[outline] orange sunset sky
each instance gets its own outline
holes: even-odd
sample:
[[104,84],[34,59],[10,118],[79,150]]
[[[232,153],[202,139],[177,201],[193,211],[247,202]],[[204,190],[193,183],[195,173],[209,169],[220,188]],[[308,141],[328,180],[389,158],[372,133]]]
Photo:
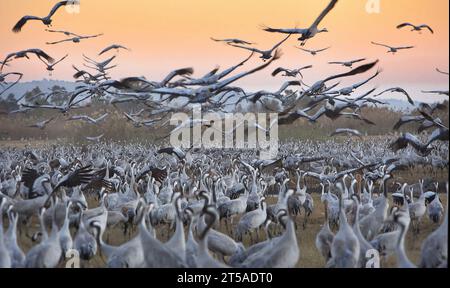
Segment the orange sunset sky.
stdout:
[[[111,74],[115,78],[130,76],[144,76],[149,79],[160,80],[173,69],[192,66],[195,70],[195,75],[200,76],[218,65],[224,68],[239,62],[249,55],[247,51],[211,41],[210,37],[225,38],[230,37],[242,39],[257,43],[256,47],[266,49],[282,39],[283,35],[264,32],[260,29],[261,25],[284,28],[307,27],[311,24],[330,0],[129,0],[125,1],[81,0],[80,14],[70,14],[63,8],[55,15],[52,28],[65,30],[84,35],[104,33],[104,37],[85,40],[78,44],[70,43],[46,46],[45,42],[64,39],[64,35],[54,34],[43,31],[46,27],[39,22],[30,21],[19,34],[12,33],[11,28],[24,15],[46,16],[56,1],[38,0],[0,0],[0,58],[11,52],[28,48],[41,48],[57,59],[69,53],[68,59],[57,66],[52,79],[70,80],[73,73],[72,63],[82,67],[82,53],[94,58],[104,47],[113,43],[121,44],[131,48],[131,52],[121,51],[114,63],[119,65]],[[267,69],[235,83],[250,90],[277,89],[287,78],[269,76],[277,66],[292,68],[313,64],[315,69],[305,72],[305,82],[310,84],[324,77],[348,69],[336,65],[328,66],[327,61],[349,60],[366,56],[370,60],[379,59],[383,73],[371,84],[378,87],[401,86],[407,89],[419,100],[442,99],[434,95],[421,95],[420,90],[433,89],[448,90],[448,77],[437,73],[435,67],[448,72],[449,54],[449,0],[380,0],[381,14],[368,14],[365,7],[368,0],[341,0],[321,24],[331,32],[320,34],[306,44],[306,48],[315,49],[331,46],[330,50],[314,56],[294,48],[299,42],[293,37],[282,46],[283,57]],[[19,71],[25,74],[24,81],[50,78],[41,62],[34,58],[30,61],[17,59],[6,71]],[[406,21],[417,24],[428,23],[435,31],[434,36],[425,30],[422,34],[394,28],[399,24]],[[370,40],[396,46],[415,45],[415,49],[403,51],[394,56],[387,54],[384,48],[371,45]],[[262,62],[257,56],[239,71],[251,68]],[[363,79],[369,75],[362,75],[342,82],[343,85]],[[116,52],[111,52],[98,60],[112,56]],[[369,87],[363,87],[359,91],[367,91]]]

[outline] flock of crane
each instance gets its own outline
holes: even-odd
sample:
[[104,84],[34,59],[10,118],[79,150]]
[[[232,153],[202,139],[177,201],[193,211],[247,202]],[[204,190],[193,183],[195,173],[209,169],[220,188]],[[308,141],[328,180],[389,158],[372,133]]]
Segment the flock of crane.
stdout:
[[[136,127],[165,128],[167,117],[189,105],[201,104],[203,110],[225,112],[226,108],[243,102],[257,104],[279,115],[278,125],[290,125],[302,117],[315,124],[322,116],[333,120],[344,117],[375,126],[362,112],[365,106],[385,104],[376,97],[386,93],[401,93],[419,114],[404,115],[395,126],[395,131],[408,122],[420,123],[419,133],[433,129],[428,137],[404,133],[393,141],[384,136],[365,141],[360,131],[341,127],[329,136],[350,135],[345,144],[334,141],[288,141],[280,146],[278,159],[260,161],[256,151],[192,148],[188,150],[156,144],[118,144],[103,142],[103,134],[85,138],[92,142],[89,146],[63,145],[47,145],[42,148],[7,148],[0,151],[0,267],[60,267],[74,250],[84,262],[102,254],[108,267],[132,267],[260,268],[295,267],[302,260],[298,235],[309,228],[308,219],[315,209],[324,209],[324,224],[316,236],[316,245],[328,268],[367,268],[367,252],[375,250],[383,256],[395,255],[398,267],[447,267],[448,209],[443,206],[438,188],[442,184],[432,180],[432,189],[421,180],[417,183],[397,183],[396,174],[414,167],[429,167],[433,170],[448,169],[448,127],[435,115],[436,111],[449,109],[445,104],[416,103],[402,87],[394,87],[375,94],[376,88],[352,98],[357,89],[367,84],[383,71],[378,71],[363,81],[341,88],[332,81],[365,73],[376,67],[378,60],[352,67],[366,58],[328,63],[349,68],[347,72],[329,76],[309,86],[303,82],[303,73],[313,65],[300,68],[276,68],[271,75],[295,78],[286,82],[275,92],[264,91],[248,92],[232,83],[265,69],[281,57],[280,47],[293,35],[299,35],[300,49],[313,55],[329,49],[305,49],[308,40],[329,30],[318,27],[339,1],[332,0],[309,28],[282,29],[263,26],[266,32],[288,35],[268,50],[255,49],[252,42],[239,39],[211,39],[236,48],[248,50],[252,53],[240,62],[224,70],[217,67],[202,77],[193,77],[194,69],[190,67],[173,70],[161,82],[139,77],[129,77],[113,81],[109,74],[116,56],[98,61],[83,54],[85,71],[73,65],[74,77],[79,84],[62,105],[53,104],[52,99],[58,91],[45,93],[46,105],[21,97],[16,101],[20,108],[10,114],[41,110],[53,110],[61,113],[29,126],[44,129],[62,114],[69,121],[82,121],[94,125],[107,120],[109,113],[96,117],[70,113],[88,106],[93,99],[105,99],[112,105],[132,103],[146,107],[138,112],[123,112],[124,117]],[[0,63],[0,96],[18,83],[24,74],[18,72],[4,72],[18,59],[38,57],[50,74],[68,55],[57,61],[43,50],[34,48],[11,53]],[[405,238],[411,224],[414,235],[420,234],[423,217],[429,217],[436,229],[423,241],[420,262],[415,264],[410,261],[405,250]],[[53,14],[73,1],[60,1],[46,17],[24,16],[12,29],[17,34],[33,21],[40,21],[47,26],[51,26]],[[46,44],[55,45],[65,42],[77,43],[103,34],[82,36],[71,32],[46,29],[48,33],[63,34],[69,38]],[[106,243],[109,232],[123,228],[124,240],[120,247]],[[260,66],[230,76],[256,54],[264,61]],[[191,118],[173,129],[171,133],[185,127],[210,126],[212,122]],[[411,27],[413,31],[434,31],[430,26],[402,23],[397,28]],[[114,44],[100,51],[99,55],[130,48]],[[31,238],[34,244],[27,252],[23,250],[20,236]],[[413,46],[397,47],[371,42],[388,49],[393,54]],[[312,191],[319,192],[322,205],[315,204]],[[449,96],[448,90],[422,91]],[[321,189],[308,187],[307,180],[316,181]],[[298,108],[302,99],[309,99],[306,107]],[[303,215],[303,226],[298,228],[298,215]],[[278,107],[268,107],[268,100],[276,101]],[[288,92],[288,87],[300,87],[295,93]],[[39,230],[33,232],[37,216]],[[361,138],[353,142],[352,135]],[[266,233],[261,241],[261,229]],[[7,82],[14,75],[17,80]],[[388,184],[393,178],[395,185]]]

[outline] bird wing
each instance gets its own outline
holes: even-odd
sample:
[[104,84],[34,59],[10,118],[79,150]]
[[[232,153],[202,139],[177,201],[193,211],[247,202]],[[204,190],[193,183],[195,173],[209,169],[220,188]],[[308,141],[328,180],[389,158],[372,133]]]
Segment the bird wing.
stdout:
[[99,56],[109,51],[110,50],[114,49],[115,48],[114,45],[110,45],[112,46],[109,46],[104,49],[98,54]]
[[328,77],[322,82],[326,82],[334,79],[351,76],[363,73],[373,68],[378,62],[378,60],[375,61],[371,63],[362,65],[346,73],[344,73]]
[[49,204],[51,199],[56,192],[57,192],[58,188],[63,186],[66,187],[74,187],[78,186],[82,184],[88,183],[92,180],[93,176],[91,166],[87,166],[80,168],[70,173],[63,177],[50,194],[49,194],[45,203],[45,206]]
[[273,94],[278,94],[278,95],[282,93],[284,91],[289,87],[292,86],[300,86],[303,84],[299,81],[296,80],[292,81],[288,81],[284,83],[283,84],[278,91]]
[[436,71],[440,73],[445,75],[449,75],[449,73],[441,70],[438,68],[436,68]]
[[271,161],[273,162],[263,164],[261,168],[261,172],[266,173],[264,172],[270,171],[277,167],[280,168],[284,167],[283,166],[283,158],[280,158],[276,160]]
[[256,72],[264,69],[269,66],[272,62],[278,60],[281,56],[281,52],[277,49],[274,56],[268,61],[264,64],[257,67],[249,71],[241,73],[235,76],[229,78],[220,82],[215,85],[214,86],[215,90],[218,90],[248,75],[252,74]]
[[393,129],[396,130],[397,130],[402,126],[407,123],[412,122],[419,122],[425,120],[425,118],[421,116],[404,115],[406,116],[402,116],[399,120],[394,126]]
[[184,68],[172,71],[164,78],[160,84],[162,86],[164,86],[171,81],[174,77],[179,76],[185,75],[189,76],[193,74],[194,73],[194,69],[191,67],[187,67],[189,68]]
[[160,94],[167,94],[177,96],[187,97],[191,97],[195,96],[195,92],[193,90],[189,89],[171,88],[164,87],[162,88],[153,89],[151,92],[153,93]]
[[403,89],[402,88],[398,88],[398,90],[396,91],[398,91],[406,96],[408,101],[411,105],[415,105],[415,103],[408,93]]
[[25,187],[32,189],[33,185],[35,181],[39,176],[39,174],[35,169],[27,168],[23,171],[21,178],[21,182],[24,182]]
[[396,47],[397,50],[404,49],[411,49],[415,47],[413,46],[402,46],[400,47]]
[[280,73],[282,72],[286,72],[287,70],[285,68],[279,67],[273,71],[271,75],[274,76],[275,76]]
[[64,57],[52,64],[52,66],[54,66],[61,62],[68,57],[68,54],[64,56]]
[[247,62],[253,57],[254,53],[253,51],[249,56],[242,61],[236,65],[229,68],[223,71],[219,74],[219,79],[221,79],[226,76],[233,72],[235,70],[239,67],[243,65]]
[[409,23],[401,23],[403,24],[399,24],[397,27],[397,29],[399,29],[403,28],[407,26],[415,27],[413,24]]
[[317,52],[321,52],[329,49],[332,47],[328,47],[326,48],[321,49],[314,51]]
[[325,17],[335,6],[338,1],[339,0],[331,0],[327,7],[325,8],[312,25],[312,27],[317,27],[320,23]]
[[288,36],[274,46],[273,47],[271,50],[272,51],[276,49],[291,37],[292,34],[289,34]]
[[382,46],[390,49],[393,47],[387,45],[375,42],[372,41],[371,43],[374,45]]
[[140,173],[138,177],[136,177],[136,181],[138,181],[144,177],[147,174],[151,172],[151,176],[157,181],[161,183],[165,182],[164,181],[167,177],[167,171],[162,169],[157,168],[152,166],[146,166],[148,167],[144,167],[143,171]]
[[88,62],[96,66],[100,64],[99,63],[90,58],[84,54],[83,55],[83,56],[87,62]]
[[372,76],[366,80],[363,81],[355,84],[351,86],[354,88],[352,89],[356,89],[366,84],[373,79],[379,75],[381,71],[380,70],[378,71]]
[[105,67],[113,61],[116,57],[117,56],[112,56],[112,57],[104,61],[104,62],[99,63],[98,62],[99,66]]
[[129,113],[123,112],[126,118],[130,121],[134,123],[137,123],[138,121],[128,114]]
[[263,54],[263,51],[260,50],[256,48],[243,46],[242,45],[234,44],[228,44],[231,46],[239,48],[248,50],[254,52],[258,53]]
[[83,39],[86,39],[99,37],[104,35],[102,32],[101,34],[91,35],[85,36],[81,36],[77,38]]
[[267,27],[263,27],[263,30],[267,32],[277,33],[290,34],[303,34],[307,32],[307,29],[299,29],[295,28],[291,29],[283,29]]
[[448,128],[438,128],[434,130],[428,139],[427,142],[426,146],[428,146],[437,140],[444,140],[448,141],[449,139],[449,132]]
[[75,3],[74,2],[73,0],[71,1],[61,1],[56,4],[52,9],[48,15],[47,17],[49,17],[49,18],[53,16],[57,11],[60,7],[65,6],[69,4]]
[[2,63],[2,67],[1,65],[0,70],[1,72],[3,68],[7,63],[8,62],[12,60],[8,60],[13,57],[18,53],[15,52],[13,53],[8,54]]
[[308,66],[304,66],[300,68],[299,67],[299,71],[307,69],[313,68],[313,65],[306,65]]
[[359,59],[358,59],[350,61],[350,62],[354,64],[355,63],[361,62],[366,60],[366,58],[361,58]]
[[75,116],[71,116],[67,121],[73,121],[85,119],[86,116],[84,115],[73,115]]
[[18,21],[12,29],[13,32],[16,33],[20,32],[23,27],[27,22],[27,21],[32,20],[42,20],[42,18],[34,16],[24,16]]
[[343,128],[339,128],[335,130],[330,136],[334,136],[340,134],[350,134],[360,137],[363,135],[358,131],[353,129]]
[[418,27],[423,28],[427,28],[433,35],[434,33],[434,32],[432,28],[428,25],[427,24],[423,24]]
[[406,133],[404,136],[405,141],[409,144],[414,147],[415,150],[419,150],[419,151],[424,149],[424,148],[428,146],[429,145],[424,144],[415,136],[409,133]]
[[79,37],[81,35],[78,35],[74,33],[67,31],[57,30],[45,29],[45,31],[52,33],[61,33],[66,35],[70,35]]
[[311,53],[314,51],[310,50],[300,47],[295,46],[295,48],[299,49],[306,52]]
[[211,77],[217,74],[217,73],[220,69],[220,67],[218,66],[216,67],[212,70],[206,74],[202,77],[200,78],[202,79],[206,79]]
[[94,119],[94,122],[98,122],[101,121],[106,118],[109,114],[110,113],[106,113],[96,119]]
[[50,64],[54,63],[55,59],[50,56],[46,53],[40,49],[30,49],[25,51],[27,52],[25,53],[32,53],[36,55],[37,57],[41,57],[47,60]]
[[362,170],[365,169],[366,169],[379,165],[379,163],[371,163],[373,164],[364,165],[360,167],[350,169],[343,171],[340,172],[335,175],[335,179],[336,181],[343,177],[343,176],[347,174],[351,174]]
[[59,40],[61,41],[50,42],[46,42],[47,45],[53,45],[65,42],[70,42],[74,40],[75,39],[77,38],[68,38],[70,39]]
[[[181,160],[185,157],[185,153],[179,149],[178,149],[171,147],[166,147],[168,148],[163,148],[157,151],[157,154],[166,154],[171,155],[175,154],[175,156]],[[179,151],[176,151],[177,150]]]

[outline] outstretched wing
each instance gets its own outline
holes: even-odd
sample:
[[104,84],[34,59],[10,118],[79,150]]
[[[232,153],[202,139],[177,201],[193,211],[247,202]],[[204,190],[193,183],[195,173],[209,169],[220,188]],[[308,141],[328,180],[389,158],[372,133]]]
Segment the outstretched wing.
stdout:
[[315,26],[316,28],[325,17],[335,6],[338,1],[339,0],[331,0],[331,1],[328,5],[322,12],[319,16],[315,21],[312,26],[314,27]]
[[275,76],[280,73],[282,72],[286,72],[286,69],[285,69],[281,67],[280,67],[276,69],[272,72],[272,74],[270,75]]
[[378,62],[378,60],[375,61],[371,63],[362,65],[346,73],[344,73],[332,76],[325,79],[324,82],[339,78],[351,76],[363,73],[373,68]]
[[331,48],[332,47],[326,47],[328,48],[324,48],[322,49],[316,50],[316,52],[320,52],[325,51]]
[[12,29],[12,30],[14,33],[18,33],[22,30],[23,26],[28,22],[26,21],[33,20],[42,20],[42,18],[34,16],[24,16],[18,21]]
[[49,17],[49,18],[53,16],[57,11],[60,7],[73,4],[76,2],[72,0],[73,1],[61,1],[56,4],[52,9],[48,15],[47,17]]
[[264,52],[256,48],[243,46],[242,45],[234,44],[228,44],[231,46],[239,48],[248,50],[254,52],[263,54],[262,53]]
[[176,70],[175,70],[170,73],[164,78],[160,84],[162,85],[160,86],[164,86],[174,78],[174,77],[179,76],[185,76],[185,75],[189,76],[193,74],[194,73],[194,69],[190,67],[186,68],[184,68]]
[[375,42],[372,41],[371,43],[374,45],[376,45],[384,47],[391,49],[392,47],[387,45]]
[[36,55],[37,57],[41,58],[41,57],[45,59],[49,63],[51,64],[55,62],[54,58],[53,58],[43,51],[39,49],[30,49],[25,51],[28,53],[32,53]]
[[295,28],[289,29],[283,29],[267,27],[263,27],[263,30],[267,32],[277,33],[290,34],[303,34],[307,32],[307,29],[299,29]]
[[25,187],[32,189],[33,185],[35,181],[39,176],[38,172],[35,169],[27,168],[22,172],[21,182],[24,182]]
[[402,23],[403,24],[399,24],[397,27],[397,29],[400,29],[408,26],[415,27],[413,24],[409,23]]
[[424,24],[419,26],[421,28],[425,28],[429,30],[433,35],[434,33],[434,32],[432,28],[428,25],[427,24]]

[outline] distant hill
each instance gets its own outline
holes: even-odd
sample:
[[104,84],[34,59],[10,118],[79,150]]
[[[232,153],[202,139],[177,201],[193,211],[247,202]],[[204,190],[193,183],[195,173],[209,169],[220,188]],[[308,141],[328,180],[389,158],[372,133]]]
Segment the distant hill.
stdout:
[[33,90],[34,88],[39,87],[41,91],[45,92],[57,85],[58,86],[63,87],[67,90],[73,90],[80,83],[71,82],[69,81],[53,80],[43,79],[45,80],[26,82],[21,82],[14,86],[6,92],[0,97],[5,98],[10,94],[14,94],[15,98],[17,99],[26,93]]
[[393,110],[398,111],[402,111],[407,112],[405,111],[410,111],[414,110],[415,106],[413,106],[408,102],[403,100],[395,99],[379,99],[379,100],[384,102],[388,104],[386,105],[381,105],[381,107],[387,107]]

